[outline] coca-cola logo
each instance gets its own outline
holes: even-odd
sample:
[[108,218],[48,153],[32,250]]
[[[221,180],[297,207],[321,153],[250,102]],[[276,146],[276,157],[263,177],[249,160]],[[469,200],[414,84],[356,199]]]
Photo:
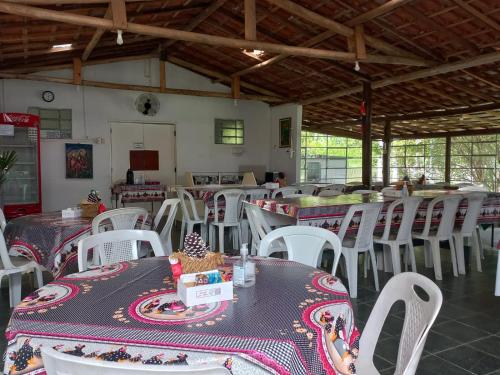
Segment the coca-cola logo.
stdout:
[[39,117],[34,115],[17,113],[4,113],[3,112],[1,121],[7,123],[37,123],[39,119]]

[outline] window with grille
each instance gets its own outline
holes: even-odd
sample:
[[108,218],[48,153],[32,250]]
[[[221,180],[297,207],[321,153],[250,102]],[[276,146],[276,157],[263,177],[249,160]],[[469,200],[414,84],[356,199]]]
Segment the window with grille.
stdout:
[[40,116],[40,137],[43,139],[72,139],[72,109],[50,109],[34,107],[28,107],[28,113]]
[[215,119],[215,144],[240,145],[244,144],[244,120],[216,119]]

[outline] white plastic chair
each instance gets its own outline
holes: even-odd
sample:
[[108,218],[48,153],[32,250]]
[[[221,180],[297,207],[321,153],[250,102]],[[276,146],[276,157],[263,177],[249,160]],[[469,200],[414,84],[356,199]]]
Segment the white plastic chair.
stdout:
[[[450,245],[451,257],[453,268],[453,272],[454,276],[458,276],[457,269],[457,262],[455,248],[453,238],[453,230],[456,212],[462,196],[458,195],[446,195],[437,197],[430,201],[427,207],[426,218],[424,228],[421,233],[412,233],[413,238],[424,240],[425,251],[424,252],[426,267],[430,267],[433,262],[436,280],[442,280],[442,272],[440,250],[440,241],[448,241]],[[439,203],[443,203],[443,208],[439,225],[437,229],[431,229],[434,207]],[[432,255],[432,263],[431,262]]]
[[139,258],[139,247],[138,243],[149,242],[153,250],[154,256],[163,256],[172,254],[166,252],[158,234],[154,231],[140,230],[116,230],[95,234],[82,239],[78,243],[78,261],[79,273],[88,269],[88,251],[91,249],[98,254],[101,265],[105,265],[117,263],[124,261],[134,260]]
[[358,189],[360,190],[355,190],[351,193],[356,194],[367,194],[378,193],[378,191],[374,190],[362,189]]
[[262,188],[258,189],[247,189],[245,190],[246,200],[249,201],[261,199],[265,199],[269,197],[269,190],[267,189]]
[[[272,231],[271,226],[267,222],[262,212],[261,208],[255,205],[245,202],[244,203],[244,207],[251,232],[252,236],[250,251],[253,255],[257,254],[261,241],[266,235]],[[274,241],[271,245],[272,249],[270,250],[270,254],[277,252],[281,252],[286,251],[283,241]]]
[[332,274],[335,275],[339,260],[342,252],[340,239],[337,235],[330,231],[322,228],[307,226],[289,226],[273,230],[261,240],[258,252],[258,256],[269,256],[273,251],[271,245],[274,241],[281,239],[284,241],[288,255],[288,260],[295,261],[313,267],[317,267],[321,261],[321,255],[324,249],[333,249],[334,255]]
[[113,230],[135,229],[140,218],[142,221],[141,225],[139,229],[146,229],[146,224],[149,214],[146,209],[138,207],[127,207],[125,208],[120,208],[106,211],[96,216],[92,221],[92,234],[96,234],[103,231],[101,224],[107,220],[111,222]]
[[[245,191],[238,189],[227,189],[217,192],[214,196],[214,221],[210,223],[210,231],[209,235],[211,248],[215,251],[215,228],[218,227],[219,247],[219,252],[224,254],[224,231],[226,227],[232,228],[233,249],[239,249],[241,238],[241,228],[242,204],[245,197]],[[225,204],[224,216],[223,221],[219,221],[218,211],[219,197],[223,197]]]
[[[389,205],[386,214],[386,221],[383,236],[374,238],[374,242],[382,245],[384,249],[384,260],[388,259],[385,252],[390,251],[392,262],[392,268],[395,275],[401,272],[400,247],[405,245],[405,263],[407,267],[408,256],[411,262],[412,271],[416,273],[416,268],[415,255],[412,240],[412,235],[411,231],[415,218],[418,207],[424,198],[418,197],[408,197],[396,200]],[[391,231],[394,209],[399,206],[403,206],[403,214],[399,224],[399,229]]]
[[7,224],[6,219],[4,213],[2,209],[0,209],[0,228],[2,233],[3,233]]
[[21,256],[9,256],[5,240],[2,232],[0,235],[0,284],[4,276],[9,278],[9,297],[10,307],[16,307],[21,301],[21,297],[22,277],[23,273],[34,271],[35,275],[37,288],[41,288],[43,285],[43,277],[41,269],[38,263]]
[[321,190],[334,190],[342,192],[344,192],[346,185],[344,184],[331,184],[322,188]]
[[272,194],[271,198],[274,199],[279,195],[284,198],[292,194],[297,194],[299,190],[299,188],[297,187],[283,187],[273,191]]
[[[201,236],[206,242],[207,226],[207,222],[206,217],[202,219],[199,215],[196,206],[194,198],[189,192],[181,188],[177,188],[178,197],[180,200],[183,216],[181,225],[180,242],[179,248],[183,249],[184,236],[193,233],[195,225],[200,225]],[[217,212],[215,212],[215,216],[217,216]]]
[[[359,253],[364,253],[368,252],[371,258],[376,292],[379,290],[379,286],[376,261],[373,243],[373,234],[379,214],[384,203],[378,203],[371,203],[351,205],[342,222],[338,235],[342,243],[342,253],[345,258],[349,288],[351,298],[357,298],[358,257]],[[355,235],[346,236],[349,225],[356,213],[361,213],[360,221]]]
[[318,193],[319,198],[320,197],[331,197],[340,195],[344,194],[340,191],[336,190],[323,190]]
[[313,195],[316,191],[318,189],[316,185],[307,184],[305,185],[301,185],[300,184],[299,189],[302,194]]
[[[415,374],[428,334],[437,316],[442,304],[442,294],[438,286],[426,277],[416,273],[407,272],[396,275],[389,280],[379,296],[364,328],[359,345],[359,353],[356,364],[357,374],[379,374],[373,362],[374,352],[384,323],[392,306],[398,301],[405,301],[405,319],[400,337],[395,375],[411,375]],[[421,289],[417,294],[415,287],[421,288],[429,298],[422,299],[422,293]]]
[[90,374],[109,375],[120,375],[124,374],[135,375],[165,374],[172,375],[188,374],[193,375],[230,375],[229,370],[222,366],[168,366],[149,365],[120,362],[100,361],[79,357],[73,355],[62,353],[51,348],[43,346],[41,350],[44,368],[47,375],[86,375]]
[[[176,198],[164,200],[153,222],[153,228],[159,235],[161,239],[165,245],[165,249],[170,254],[173,250],[172,246],[171,233],[180,200]],[[166,211],[168,214],[165,223],[161,229],[159,226]]]
[[487,193],[475,192],[471,192],[463,195],[468,204],[467,211],[462,224],[461,228],[453,230],[453,236],[455,247],[457,260],[458,272],[460,274],[465,274],[464,243],[465,238],[470,238],[472,241],[472,248],[476,261],[477,271],[482,272],[479,239],[477,231],[477,223],[484,199],[487,197]]
[[488,188],[480,185],[476,185],[472,184],[471,185],[461,186],[458,190],[462,192],[487,192],[489,191]]

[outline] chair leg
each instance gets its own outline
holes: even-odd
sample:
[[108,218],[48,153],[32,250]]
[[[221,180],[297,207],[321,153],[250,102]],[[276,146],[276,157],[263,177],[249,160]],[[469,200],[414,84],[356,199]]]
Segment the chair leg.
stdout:
[[400,250],[400,246],[394,243],[390,245],[390,249],[392,262],[392,266],[394,275],[401,273],[401,267]]
[[9,293],[10,307],[16,307],[21,301],[21,293],[22,277],[22,273],[15,273],[9,275]]
[[219,237],[219,251],[220,253],[224,253],[224,227],[223,225],[219,225],[218,227]]
[[477,232],[473,232],[472,235],[472,247],[475,257],[477,269],[478,272],[482,272],[481,258],[481,251],[482,247],[480,244],[480,239]]
[[216,247],[214,242],[215,238],[214,239],[215,233],[215,225],[211,224],[209,224],[209,246],[212,251],[215,251]]
[[181,223],[181,230],[180,235],[179,248],[182,249],[183,247],[184,234],[185,230],[186,222],[183,220]]
[[357,276],[358,270],[358,253],[355,251],[349,251],[343,252],[346,262],[347,276],[348,280],[350,297],[353,298],[357,298],[357,280],[358,274]]
[[448,240],[450,247],[451,256],[453,271],[453,275],[456,277],[458,277],[457,265],[457,255],[455,245],[453,239],[453,237],[450,237]]
[[484,259],[484,249],[480,234],[480,228],[481,227],[477,226],[475,231],[478,239],[479,248],[481,259]]
[[390,251],[390,246],[388,245],[383,245],[383,257],[384,271],[387,272],[392,272],[393,268],[392,267]]
[[206,242],[207,240],[207,228],[206,224],[200,224],[200,230],[202,239]]
[[38,267],[34,267],[34,274],[36,282],[37,288],[38,289],[42,287],[43,285],[43,275],[41,269]]
[[407,245],[408,247],[410,260],[411,262],[411,267],[413,272],[417,272],[416,261],[415,257],[415,253],[413,243],[411,239],[410,240]]
[[454,233],[453,236],[454,243],[455,247],[456,257],[456,261],[458,268],[458,273],[464,275],[462,274],[466,274],[465,266],[464,251],[464,238],[462,234],[460,233]]
[[378,293],[379,290],[378,269],[377,266],[376,257],[375,252],[373,246],[372,246],[369,251],[372,263],[372,265],[374,277],[375,288]]
[[432,259],[434,266],[435,276],[436,280],[442,280],[442,270],[441,266],[440,249],[440,245],[439,240],[435,239],[433,239],[429,241],[432,255]]
[[365,278],[367,278],[368,271],[369,265],[369,257],[367,253],[365,253],[363,259],[364,277]]
[[432,262],[433,258],[431,245],[430,241],[424,240],[424,259],[425,267],[428,268],[432,268],[433,264]]

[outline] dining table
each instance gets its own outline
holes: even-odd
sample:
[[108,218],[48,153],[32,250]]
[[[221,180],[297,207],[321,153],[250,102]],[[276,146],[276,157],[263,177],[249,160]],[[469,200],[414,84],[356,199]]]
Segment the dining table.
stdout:
[[35,261],[41,265],[56,278],[78,271],[77,258],[77,248],[79,240],[91,234],[92,218],[63,218],[60,211],[22,216],[9,221],[4,231],[4,235],[10,256],[23,256]]
[[[43,373],[42,346],[48,346],[61,352],[94,361],[137,363],[154,366],[218,365],[227,368],[233,374],[354,374],[359,345],[360,333],[356,326],[351,303],[347,291],[339,279],[318,269],[291,261],[272,258],[256,258],[256,282],[253,287],[235,288],[232,299],[186,307],[177,295],[169,261],[167,257],[152,257],[93,268],[84,272],[66,275],[46,285],[27,297],[15,308],[5,333],[7,344],[4,373],[9,375]],[[227,274],[231,273],[233,264],[239,257],[225,257],[221,269]]]

